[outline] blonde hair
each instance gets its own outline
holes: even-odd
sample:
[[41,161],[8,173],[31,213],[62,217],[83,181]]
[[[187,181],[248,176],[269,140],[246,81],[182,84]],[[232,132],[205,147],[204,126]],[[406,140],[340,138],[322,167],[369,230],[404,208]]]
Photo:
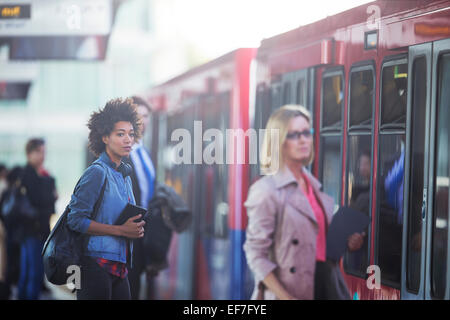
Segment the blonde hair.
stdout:
[[[293,118],[300,116],[304,117],[311,126],[311,117],[309,111],[304,107],[300,105],[288,104],[290,105],[285,105],[273,112],[269,118],[266,126],[266,130],[264,134],[264,139],[261,147],[260,158],[260,168],[263,174],[274,174],[272,166],[274,159],[278,160],[279,165],[276,169],[284,167],[284,159],[282,149],[288,133],[288,127],[289,121]],[[314,148],[313,146],[309,159],[302,164],[307,166],[314,160]],[[278,141],[273,141],[274,137],[271,133],[272,130],[278,130]]]

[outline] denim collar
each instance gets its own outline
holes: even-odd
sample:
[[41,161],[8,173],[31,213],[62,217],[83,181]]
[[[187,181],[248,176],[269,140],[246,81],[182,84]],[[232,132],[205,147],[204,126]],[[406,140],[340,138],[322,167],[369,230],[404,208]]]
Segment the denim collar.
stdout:
[[117,167],[115,163],[110,159],[105,150],[100,154],[99,158],[100,160],[115,170],[117,170]]

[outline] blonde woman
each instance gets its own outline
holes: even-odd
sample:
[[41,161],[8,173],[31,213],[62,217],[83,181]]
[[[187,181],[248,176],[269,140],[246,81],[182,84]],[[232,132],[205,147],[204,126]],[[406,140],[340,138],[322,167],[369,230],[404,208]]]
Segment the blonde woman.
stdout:
[[[268,121],[261,154],[261,169],[265,175],[251,186],[248,197],[245,203],[249,220],[244,248],[249,266],[255,276],[255,289],[251,299],[322,299],[335,298],[327,293],[332,283],[326,283],[330,278],[326,260],[326,233],[332,218],[334,203],[333,198],[320,191],[321,184],[306,168],[314,159],[313,136],[310,114],[304,107],[297,105],[286,105],[273,112]],[[349,250],[357,250],[362,246],[363,234],[353,234],[348,241]],[[278,131],[278,135],[270,134]],[[346,285],[340,281],[341,287]]]

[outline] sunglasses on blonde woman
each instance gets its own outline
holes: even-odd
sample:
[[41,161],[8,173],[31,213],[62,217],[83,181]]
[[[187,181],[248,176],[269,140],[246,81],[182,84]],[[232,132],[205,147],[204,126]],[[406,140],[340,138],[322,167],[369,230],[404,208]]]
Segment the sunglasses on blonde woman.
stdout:
[[306,138],[311,138],[314,132],[314,129],[312,128],[308,130],[298,131],[288,132],[286,138],[290,140],[299,139],[302,135]]

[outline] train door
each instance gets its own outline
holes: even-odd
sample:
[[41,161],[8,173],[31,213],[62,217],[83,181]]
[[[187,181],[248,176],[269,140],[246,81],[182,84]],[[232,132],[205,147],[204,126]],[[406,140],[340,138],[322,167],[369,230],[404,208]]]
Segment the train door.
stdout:
[[198,151],[203,154],[203,161],[195,166],[196,211],[197,221],[196,220],[195,273],[194,299],[212,299],[217,300],[230,299],[230,293],[235,287],[231,288],[232,267],[228,260],[233,230],[229,230],[228,221],[229,212],[228,193],[228,166],[226,162],[226,146],[224,141],[226,134],[226,130],[229,126],[230,91],[201,95],[195,119],[201,121],[201,130],[203,134],[202,142]]
[[402,286],[401,295],[403,299],[450,299],[448,269],[450,253],[448,244],[449,222],[448,206],[449,200],[449,158],[448,137],[449,133],[450,73],[450,39],[409,47],[408,69],[409,79],[406,142],[406,152],[404,190],[404,216],[402,262]]
[[[162,291],[162,298],[169,299],[193,299],[193,288],[194,284],[193,277],[196,267],[194,258],[195,246],[195,231],[197,227],[198,216],[196,215],[198,202],[194,201],[197,195],[195,185],[195,166],[191,165],[192,161],[192,154],[187,155],[187,161],[177,164],[173,163],[176,152],[174,148],[181,141],[185,139],[189,139],[192,147],[194,127],[193,129],[194,113],[198,104],[198,97],[193,97],[183,102],[182,110],[168,116],[166,126],[166,141],[167,145],[164,162],[166,166],[165,182],[174,188],[177,193],[181,195],[193,213],[193,220],[189,228],[184,232],[180,234],[173,234],[175,238],[173,241],[175,245],[171,246],[168,256],[169,264],[169,269],[164,277],[162,277],[158,283],[158,291]],[[191,137],[181,137],[172,136],[175,131],[179,129],[188,131]]]

